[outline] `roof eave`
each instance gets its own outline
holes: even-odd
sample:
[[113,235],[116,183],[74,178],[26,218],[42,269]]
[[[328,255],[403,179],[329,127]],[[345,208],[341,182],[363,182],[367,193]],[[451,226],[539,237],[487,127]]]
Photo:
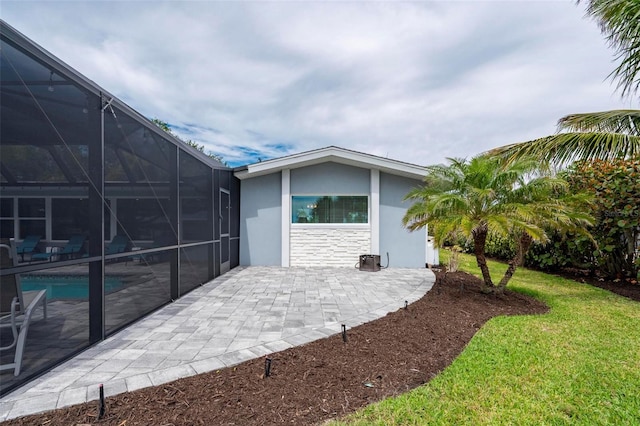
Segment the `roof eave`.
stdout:
[[427,172],[425,167],[403,162],[334,147],[320,149],[297,154],[252,164],[235,169],[235,175],[240,179],[252,178],[278,172],[285,169],[293,169],[310,166],[326,162],[333,162],[362,168],[377,169],[386,173],[421,180],[426,176]]

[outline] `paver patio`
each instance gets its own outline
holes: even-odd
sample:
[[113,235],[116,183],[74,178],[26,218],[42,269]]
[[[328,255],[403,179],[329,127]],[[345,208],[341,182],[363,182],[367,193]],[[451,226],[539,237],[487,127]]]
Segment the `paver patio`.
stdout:
[[432,288],[435,278],[429,269],[384,269],[378,272],[361,272],[354,268],[288,268],[255,266],[237,268],[196,289],[187,295],[149,315],[28,384],[0,399],[0,421],[97,399],[99,384],[103,384],[107,396],[161,384],[181,378],[222,368],[341,332],[341,324],[351,327],[379,318],[420,298]]

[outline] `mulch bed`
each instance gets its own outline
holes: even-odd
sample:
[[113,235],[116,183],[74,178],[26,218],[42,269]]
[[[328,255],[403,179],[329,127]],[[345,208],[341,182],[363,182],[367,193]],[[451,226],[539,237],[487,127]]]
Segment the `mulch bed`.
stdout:
[[590,275],[574,270],[565,270],[556,274],[566,278],[572,279],[576,281],[589,284],[612,292],[636,301],[640,302],[640,285],[636,280],[628,279],[622,279],[610,281],[596,276]]
[[265,358],[255,359],[233,367],[178,380],[167,384],[106,398],[106,414],[98,420],[96,401],[44,413],[6,421],[7,425],[77,425],[92,424],[125,426],[140,425],[237,425],[312,424],[343,416],[376,401],[405,392],[429,381],[454,360],[481,326],[490,318],[500,315],[539,314],[549,310],[544,304],[530,297],[509,291],[499,296],[482,294],[479,290],[479,280],[463,272],[447,273],[445,280],[440,272],[435,287],[420,300],[382,318],[348,330],[346,343],[340,334],[270,355],[272,361],[270,376],[265,378]]

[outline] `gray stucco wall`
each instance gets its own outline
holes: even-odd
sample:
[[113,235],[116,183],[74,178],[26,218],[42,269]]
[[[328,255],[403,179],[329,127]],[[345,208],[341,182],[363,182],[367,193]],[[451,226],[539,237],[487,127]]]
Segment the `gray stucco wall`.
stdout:
[[360,194],[364,195],[370,193],[370,170],[331,162],[320,164],[302,168],[291,170],[291,195],[299,194],[318,195],[328,194],[333,195],[356,195]]
[[404,196],[413,188],[420,185],[422,181],[397,176],[384,173],[380,173],[380,246],[381,263],[386,266],[386,253],[389,252],[390,262],[390,267],[400,267],[421,268],[425,267],[426,251],[426,229],[410,232],[402,226],[402,218],[411,203],[403,201]]
[[281,172],[255,178],[241,180],[240,225],[240,265],[260,265],[281,266]]

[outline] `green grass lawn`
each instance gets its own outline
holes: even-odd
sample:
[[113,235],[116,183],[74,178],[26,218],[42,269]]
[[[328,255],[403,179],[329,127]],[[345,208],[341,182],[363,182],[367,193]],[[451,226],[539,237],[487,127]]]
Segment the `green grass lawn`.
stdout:
[[[535,271],[518,269],[508,288],[542,299],[552,309],[548,314],[535,316],[496,317],[482,327],[459,357],[437,377],[427,384],[397,398],[391,398],[368,407],[347,418],[343,424],[369,425],[424,424],[455,425],[459,424],[540,425],[551,424],[640,425],[640,304],[594,287]],[[460,269],[481,276],[472,256],[461,255]],[[497,282],[507,266],[490,261],[493,280]]]

